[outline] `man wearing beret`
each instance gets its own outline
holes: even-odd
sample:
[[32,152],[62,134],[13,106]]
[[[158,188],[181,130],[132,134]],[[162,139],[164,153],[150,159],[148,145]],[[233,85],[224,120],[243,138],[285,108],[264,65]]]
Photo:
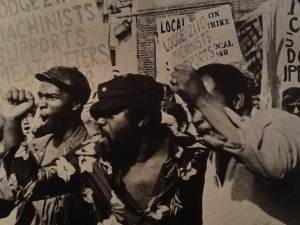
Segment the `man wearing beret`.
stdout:
[[[66,153],[72,148],[78,145],[90,137],[81,119],[81,113],[84,105],[88,100],[91,92],[87,78],[76,68],[59,66],[54,67],[43,73],[36,74],[35,76],[39,83],[37,106],[37,113],[36,118],[39,124],[32,124],[35,126],[34,131],[35,138],[28,143],[24,142],[24,136],[21,129],[21,121],[35,106],[35,100],[33,96],[30,92],[14,88],[7,92],[6,99],[3,105],[4,135],[6,145],[5,149],[9,149],[15,145],[19,145],[22,141],[22,145],[26,150],[26,154],[22,156],[38,168],[47,164]],[[15,223],[24,225],[29,224],[35,225],[42,224],[52,225],[83,224],[88,224],[88,218],[83,207],[83,199],[79,193],[75,186],[72,194],[61,195],[56,197],[46,196],[39,200],[30,202],[20,198],[15,204],[17,205],[17,217]],[[9,151],[4,157],[4,163],[9,174],[9,181],[14,181],[15,175],[14,171],[9,171],[10,163],[14,155],[15,151]],[[18,187],[14,187],[13,191],[19,195],[19,191]],[[28,159],[26,155],[30,153],[33,157]],[[49,185],[49,189],[54,188]]]
[[[28,200],[38,199],[46,195],[57,195],[65,191],[69,191],[77,184],[81,186],[81,191],[95,224],[123,224],[127,225],[136,224],[190,224],[201,224],[201,200],[204,170],[203,165],[204,158],[199,148],[186,148],[186,146],[177,146],[169,129],[161,124],[161,102],[163,98],[163,87],[150,76],[135,74],[126,74],[99,85],[98,90],[99,101],[94,104],[90,110],[92,116],[100,124],[101,136],[85,142],[78,146],[62,157],[41,168],[36,168],[33,164],[21,157],[16,157],[14,165],[18,165],[18,168],[14,167],[19,185],[22,187],[22,197]],[[22,145],[16,154],[20,156],[23,151]],[[21,104],[27,104],[30,98]],[[29,154],[28,159],[33,157]]]

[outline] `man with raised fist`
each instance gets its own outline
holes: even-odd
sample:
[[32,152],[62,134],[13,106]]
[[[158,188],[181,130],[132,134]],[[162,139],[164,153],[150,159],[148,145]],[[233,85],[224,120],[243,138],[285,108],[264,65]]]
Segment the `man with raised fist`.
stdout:
[[[4,162],[12,162],[17,148],[21,145],[26,147],[35,157],[34,164],[38,167],[45,165],[57,158],[65,154],[72,148],[78,145],[84,141],[89,137],[88,133],[81,119],[81,114],[84,104],[88,101],[91,91],[86,77],[76,68],[59,66],[54,67],[43,73],[36,74],[35,77],[39,82],[38,97],[37,101],[30,92],[14,88],[7,92],[6,98],[3,104],[4,136],[4,149],[8,150],[6,153]],[[87,224],[88,220],[82,206],[83,200],[76,191],[72,194],[68,194],[56,197],[46,197],[42,200],[29,202],[20,200],[17,204],[17,213],[16,224],[45,224],[50,225]],[[32,141],[26,143],[21,127],[21,121],[30,112],[35,108],[35,102],[37,105],[37,114],[34,119],[33,130],[35,137]],[[15,177],[14,171],[9,171],[8,178],[13,181]],[[8,171],[11,166],[4,164]],[[18,186],[13,191],[18,193]]]

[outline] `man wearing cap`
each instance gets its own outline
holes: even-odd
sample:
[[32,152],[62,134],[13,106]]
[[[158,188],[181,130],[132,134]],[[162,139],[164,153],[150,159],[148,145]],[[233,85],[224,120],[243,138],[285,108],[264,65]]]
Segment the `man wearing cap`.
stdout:
[[[163,87],[152,78],[148,76],[128,74],[113,79],[98,86],[98,101],[92,106],[90,111],[93,118],[99,122],[102,138],[95,138],[82,144],[60,158],[41,168],[37,168],[22,157],[16,157],[14,165],[18,182],[22,189],[23,198],[29,200],[41,198],[45,195],[57,195],[65,191],[70,191],[78,178],[82,193],[95,224],[184,224],[201,224],[201,199],[204,169],[202,164],[205,160],[199,148],[187,148],[183,146],[178,146],[174,143],[171,131],[161,124],[161,102],[163,98]],[[23,150],[22,145],[15,155],[22,155]],[[22,104],[30,102],[30,97]],[[57,188],[46,189],[50,185]],[[33,157],[29,154],[28,159]]]
[[[86,77],[76,68],[60,66],[54,67],[43,73],[34,75],[39,82],[38,98],[37,105],[38,106],[36,118],[40,123],[35,125],[34,131],[35,138],[29,143],[24,142],[24,136],[21,130],[21,120],[35,107],[35,100],[32,94],[28,92],[14,88],[7,92],[6,98],[3,108],[4,129],[5,149],[11,149],[20,144],[26,149],[26,153],[23,158],[27,159],[26,154],[30,153],[34,157],[30,158],[30,163],[35,165],[37,168],[47,164],[66,153],[71,149],[89,138],[88,133],[81,119],[81,114],[84,104],[88,101],[91,91]],[[45,224],[50,225],[85,224],[89,223],[82,205],[83,201],[80,194],[73,193],[54,197],[47,196],[39,201],[23,201],[20,198],[17,203],[17,215],[16,224]],[[14,170],[9,171],[9,163],[14,155],[13,149],[4,156],[4,161],[10,174],[9,179],[13,180],[15,176]],[[77,187],[73,187],[73,192],[78,192]],[[18,192],[18,187],[13,191]],[[18,163],[14,166],[18,167]],[[49,186],[50,189],[54,187]]]

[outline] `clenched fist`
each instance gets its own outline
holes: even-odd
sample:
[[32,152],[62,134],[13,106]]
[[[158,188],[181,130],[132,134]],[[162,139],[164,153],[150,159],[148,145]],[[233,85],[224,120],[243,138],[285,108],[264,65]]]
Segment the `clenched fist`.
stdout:
[[2,113],[3,119],[10,120],[18,119],[22,119],[26,114],[29,111],[34,107],[34,97],[31,92],[23,90],[23,89],[19,90],[15,88],[11,88],[6,94],[6,96],[3,102],[2,109]]
[[172,86],[172,90],[175,92],[186,92],[188,83],[189,82],[192,75],[195,71],[193,67],[181,65],[176,65],[174,69],[174,72],[171,73],[172,80],[171,78],[170,83]]
[[171,88],[174,92],[179,94],[182,98],[184,100],[188,103],[194,102],[196,98],[207,93],[207,91],[202,81],[199,77],[197,77],[196,71],[193,67],[182,65],[179,65],[175,66],[174,70],[171,74],[172,79],[170,80]]

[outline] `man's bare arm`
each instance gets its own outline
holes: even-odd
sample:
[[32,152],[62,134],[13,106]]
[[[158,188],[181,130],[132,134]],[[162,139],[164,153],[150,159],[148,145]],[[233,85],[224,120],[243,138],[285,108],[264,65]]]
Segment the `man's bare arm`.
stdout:
[[29,92],[25,92],[24,90],[20,90],[13,88],[6,93],[6,98],[5,98],[2,106],[3,126],[3,136],[4,150],[2,155],[11,150],[17,148],[24,139],[24,134],[23,136],[21,125],[21,121],[28,111],[34,107],[34,99],[33,95]]
[[187,103],[191,104],[197,108],[202,113],[205,118],[216,131],[220,134],[228,139],[232,143],[236,144],[240,144],[238,129],[232,122],[225,111],[224,105],[215,97],[210,94],[206,89],[201,79],[194,75],[195,71],[193,68],[186,66],[175,66],[175,72],[171,73],[172,78],[171,83],[173,85],[172,89],[180,95]]

